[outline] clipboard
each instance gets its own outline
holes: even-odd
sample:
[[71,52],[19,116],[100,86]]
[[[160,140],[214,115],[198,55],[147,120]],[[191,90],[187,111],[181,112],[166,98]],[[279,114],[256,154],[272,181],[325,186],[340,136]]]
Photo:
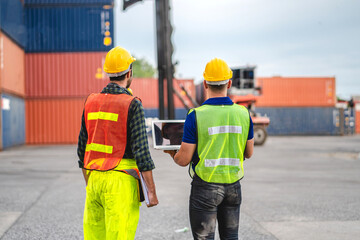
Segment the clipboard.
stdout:
[[138,182],[139,201],[139,202],[143,202],[145,199],[146,204],[148,205],[149,203],[148,188],[144,179],[141,172],[137,169],[122,169],[120,170],[115,170],[118,171],[123,172],[134,177]]
[[145,201],[148,206],[149,202],[148,189],[146,183],[143,178],[141,171],[139,175],[141,188],[142,191],[140,191],[140,198],[141,200],[145,200]]

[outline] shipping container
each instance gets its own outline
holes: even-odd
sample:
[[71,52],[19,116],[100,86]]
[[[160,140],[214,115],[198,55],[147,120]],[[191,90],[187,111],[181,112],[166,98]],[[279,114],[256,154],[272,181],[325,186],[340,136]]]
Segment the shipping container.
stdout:
[[63,6],[75,6],[79,5],[86,6],[92,6],[94,5],[99,6],[108,5],[113,6],[114,2],[114,0],[23,0],[25,7],[38,6],[54,7]]
[[[130,88],[132,89],[135,96],[139,97],[142,101],[144,108],[159,108],[159,98],[158,83],[158,79],[152,78],[137,78],[133,80]],[[173,87],[178,91],[185,101],[187,105],[192,106],[191,101],[187,98],[185,92],[179,87],[181,83],[187,91],[190,96],[195,99],[195,87],[193,79],[177,79],[173,81]],[[175,108],[184,108],[184,106],[177,96],[174,93],[174,104]],[[164,94],[165,106],[167,106],[167,94]],[[164,89],[168,88],[166,82],[164,84]]]
[[357,103],[355,107],[355,122],[356,128],[355,126],[356,133],[360,134],[360,103]]
[[352,95],[351,98],[351,100],[352,98],[354,102],[360,103],[360,95]]
[[261,107],[334,107],[336,103],[335,84],[335,77],[261,77],[257,79],[257,84],[261,89],[261,95],[257,98],[256,106]]
[[99,92],[108,84],[109,80],[107,76],[103,73],[102,68],[106,54],[105,52],[85,52],[83,53],[28,53],[25,57],[26,65],[25,69],[26,73],[25,84],[26,92],[26,96],[30,98],[37,97],[71,97],[78,96],[82,97],[94,92]]
[[[157,108],[144,108],[145,118],[158,119],[159,119],[159,109]],[[175,119],[182,120],[186,119],[187,113],[189,111],[184,108],[175,108]]]
[[93,7],[29,7],[25,9],[25,21],[27,29],[27,37],[26,52],[67,52],[108,51],[113,47],[114,29],[113,8]]
[[20,46],[23,49],[26,45],[26,28],[24,22],[24,16],[23,14],[24,10],[22,4],[20,0],[0,0],[0,22],[1,30]]
[[354,109],[348,108],[346,109],[344,109],[344,134],[347,135],[353,135],[355,132],[355,113]]
[[2,143],[2,147],[3,149],[18,145],[21,145],[25,143],[25,106],[24,99],[3,92],[0,96],[1,96],[1,121]]
[[85,98],[64,98],[60,99],[27,99],[25,104],[26,108],[26,144],[73,144],[77,143],[81,124],[81,118],[84,106]]
[[1,60],[0,67],[0,90],[17,95],[24,98],[25,92],[25,78],[24,74],[25,70],[25,54],[23,49],[22,49],[9,38],[4,34],[0,31],[0,56]]
[[[84,106],[85,98],[64,98],[54,99],[48,98],[50,99],[27,99],[25,104],[26,108],[26,144],[73,144],[77,143],[81,124],[81,118]],[[158,108],[153,108],[151,109],[144,109],[146,119],[159,118]],[[175,111],[176,119],[185,119],[187,114],[187,110],[183,108],[176,108]]]
[[343,135],[341,128],[342,123],[341,118],[341,109],[330,107],[306,107],[282,108],[258,107],[255,111],[270,118],[271,122],[267,130],[269,135]]

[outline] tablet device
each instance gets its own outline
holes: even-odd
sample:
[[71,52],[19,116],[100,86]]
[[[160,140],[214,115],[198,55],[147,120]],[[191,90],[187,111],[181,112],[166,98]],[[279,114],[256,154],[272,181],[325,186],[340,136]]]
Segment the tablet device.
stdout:
[[155,149],[162,150],[179,150],[182,141],[184,125],[185,120],[157,120],[152,122],[152,129],[153,145]]

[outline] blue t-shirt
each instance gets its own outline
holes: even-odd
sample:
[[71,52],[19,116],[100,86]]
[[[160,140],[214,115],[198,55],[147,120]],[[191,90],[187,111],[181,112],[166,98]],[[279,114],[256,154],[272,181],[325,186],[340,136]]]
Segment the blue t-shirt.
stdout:
[[[184,126],[184,131],[182,141],[188,143],[192,144],[196,144],[197,142],[197,128],[195,115],[195,111],[192,111],[191,113],[187,115]],[[209,105],[230,105],[234,104],[230,98],[228,97],[219,97],[215,98],[211,98],[205,101],[202,105],[208,104]],[[253,130],[253,123],[251,117],[250,118],[250,124],[248,136],[248,140],[252,139],[254,135]]]

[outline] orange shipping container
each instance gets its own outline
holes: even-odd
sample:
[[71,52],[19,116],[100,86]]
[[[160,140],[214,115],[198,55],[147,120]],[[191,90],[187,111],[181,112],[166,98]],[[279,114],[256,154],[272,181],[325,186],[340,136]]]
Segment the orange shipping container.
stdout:
[[26,144],[73,144],[77,142],[81,124],[81,119],[85,98],[64,98],[62,99],[27,99],[25,104],[26,120]]
[[262,95],[258,97],[256,104],[259,107],[334,107],[336,102],[335,85],[335,77],[261,77],[257,79],[257,86],[262,87]]
[[[159,102],[158,79],[152,78],[134,78],[130,87],[133,91],[134,95],[140,98],[142,102],[144,108],[159,108]],[[191,101],[186,97],[184,92],[180,88],[179,84],[182,84],[191,96],[195,99],[195,87],[194,83],[192,79],[175,79],[173,85],[176,90],[183,96],[186,103],[191,107]],[[184,106],[174,93],[174,102],[175,108],[184,108]],[[164,94],[165,106],[167,103],[167,94]],[[164,88],[166,92],[167,85],[165,81]]]
[[9,38],[4,34],[0,32],[0,78],[0,84],[1,90],[13,94],[24,97],[25,93],[25,79],[24,75],[25,71],[25,54],[23,49],[22,49]]
[[65,53],[29,53],[25,55],[26,67],[25,66],[26,75],[25,84],[27,97],[33,97],[37,98],[42,97],[79,97],[86,96],[91,93],[101,91],[107,84],[109,80],[105,73],[101,70],[107,53],[103,52],[67,52]]

